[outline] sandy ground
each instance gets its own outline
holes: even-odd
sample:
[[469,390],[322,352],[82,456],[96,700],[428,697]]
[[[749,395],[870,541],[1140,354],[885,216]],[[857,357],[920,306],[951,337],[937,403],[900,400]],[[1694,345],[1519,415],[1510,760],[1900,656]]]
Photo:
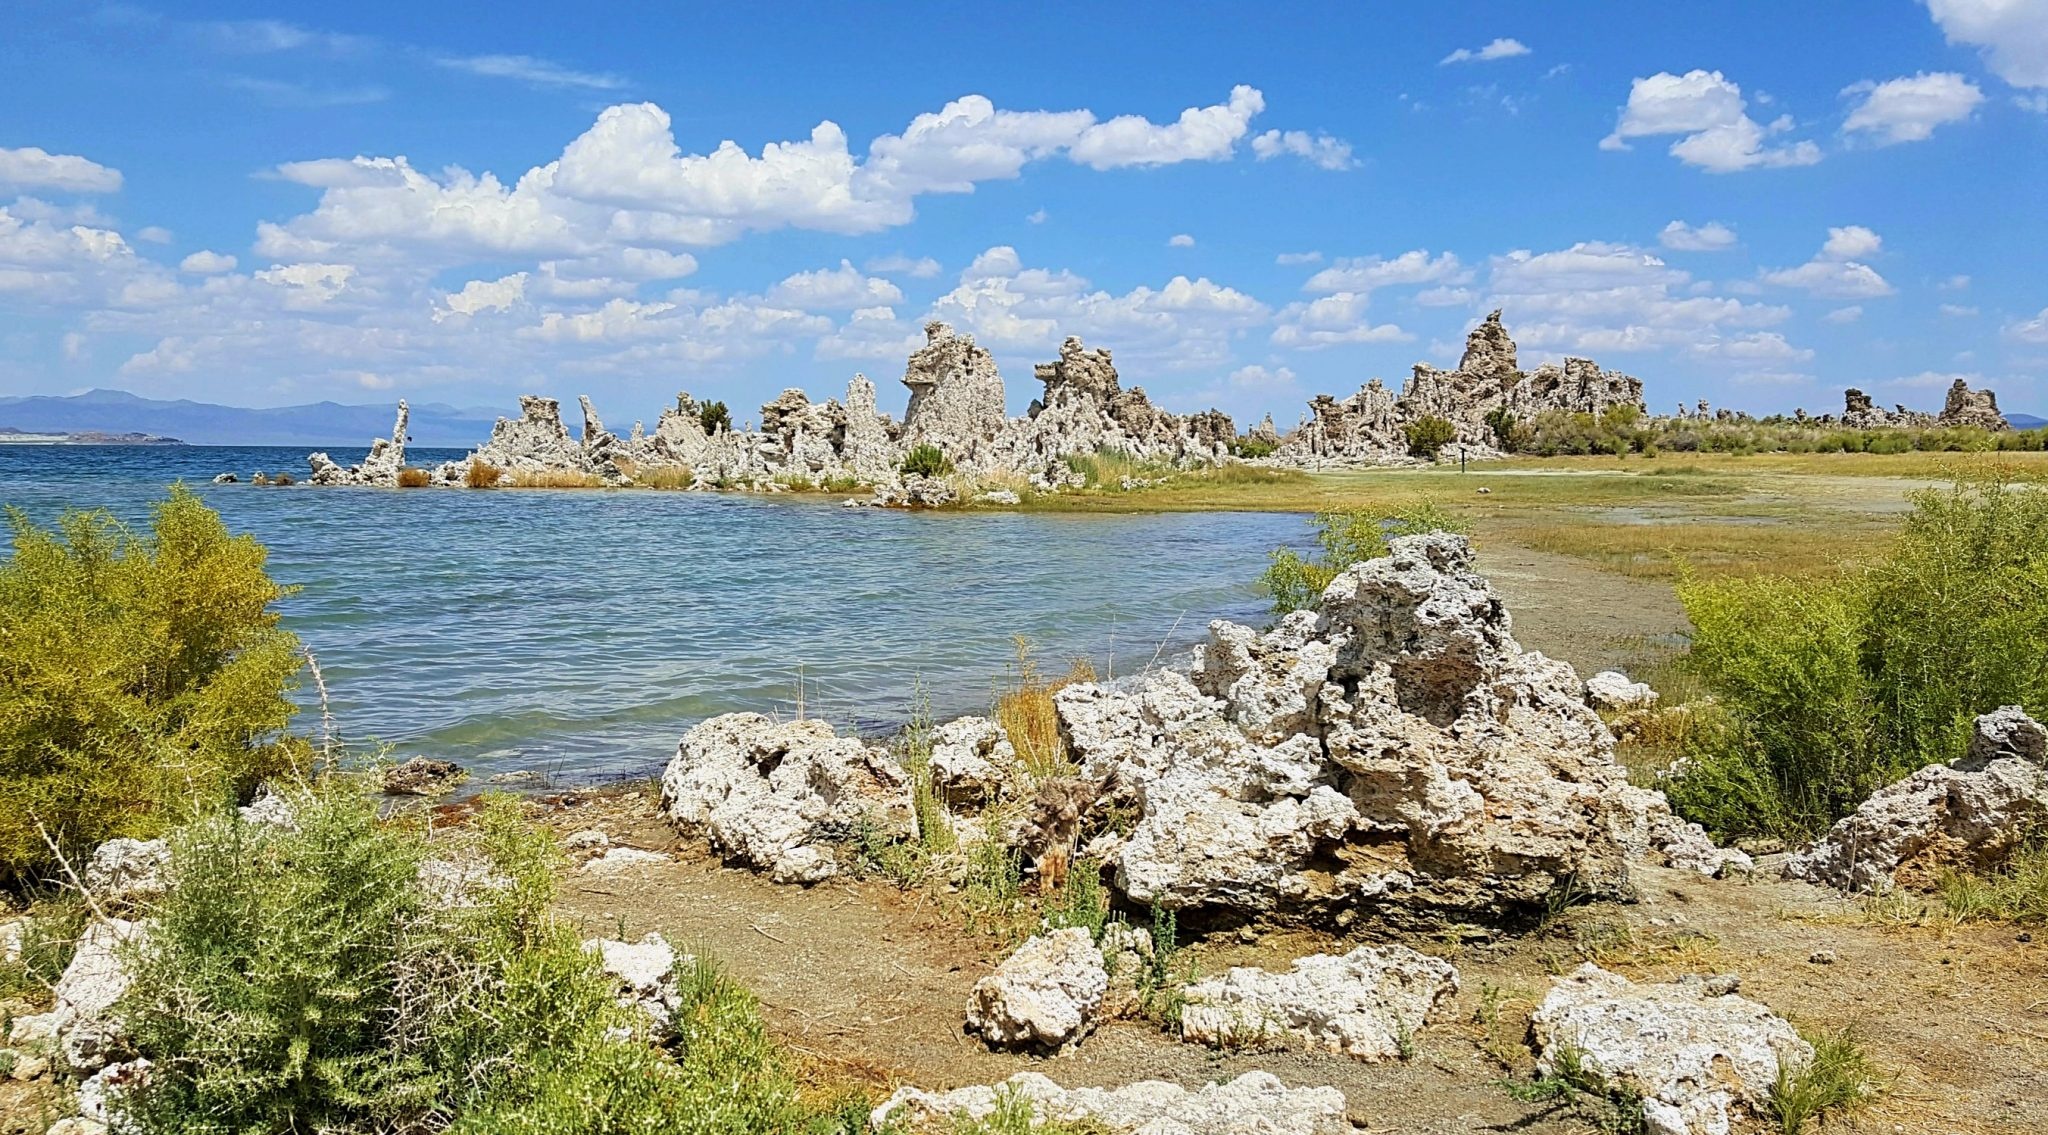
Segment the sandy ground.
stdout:
[[[759,995],[777,1032],[820,1065],[876,1083],[953,1088],[1035,1069],[1070,1087],[1163,1078],[1190,1085],[1264,1068],[1293,1085],[1329,1084],[1344,1090],[1356,1121],[1371,1132],[1580,1131],[1581,1120],[1511,1099],[1499,1081],[1528,1073],[1526,1017],[1554,977],[1589,959],[1635,977],[1668,980],[1686,972],[1738,974],[1743,992],[1808,1028],[1854,1026],[1890,1084],[1877,1104],[1828,1128],[1836,1131],[1985,1133],[2048,1130],[2048,947],[2007,926],[1893,926],[1816,887],[1776,881],[1718,881],[1657,869],[1642,873],[1640,902],[1579,907],[1545,931],[1484,943],[1408,939],[1407,945],[1453,960],[1464,985],[1455,1006],[1418,1031],[1415,1057],[1373,1066],[1326,1054],[1223,1054],[1177,1041],[1148,1020],[1112,1022],[1067,1056],[1044,1058],[991,1052],[962,1030],[967,991],[1006,953],[1003,939],[970,932],[946,899],[872,880],[834,882],[807,889],[776,885],[708,858],[699,845],[679,843],[646,796],[572,799],[548,820],[565,831],[597,826],[624,843],[673,853],[676,861],[604,879],[572,874],[561,907],[592,934],[638,936],[652,930],[716,958]],[[1236,963],[1279,969],[1309,952],[1341,952],[1370,939],[1271,929],[1188,946],[1199,973],[1215,974]],[[1491,1026],[1481,1023],[1490,988],[1500,1012]]]

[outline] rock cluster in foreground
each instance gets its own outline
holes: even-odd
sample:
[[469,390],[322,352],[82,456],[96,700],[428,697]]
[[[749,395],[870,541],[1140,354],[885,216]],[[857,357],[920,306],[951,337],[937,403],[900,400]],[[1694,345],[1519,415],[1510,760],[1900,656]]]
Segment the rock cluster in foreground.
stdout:
[[1164,1081],[1145,1081],[1114,1089],[1086,1088],[1064,1089],[1043,1074],[1026,1071],[998,1085],[972,1086],[945,1093],[932,1093],[909,1087],[901,1088],[872,1113],[870,1126],[877,1131],[907,1129],[918,1134],[954,1131],[957,1117],[980,1122],[994,1113],[1005,1096],[1028,1101],[1038,1118],[1074,1123],[1090,1122],[1113,1133],[1141,1132],[1154,1135],[1353,1135],[1343,1094],[1333,1087],[1290,1088],[1268,1072],[1248,1072],[1226,1083],[1210,1083],[1195,1091]]

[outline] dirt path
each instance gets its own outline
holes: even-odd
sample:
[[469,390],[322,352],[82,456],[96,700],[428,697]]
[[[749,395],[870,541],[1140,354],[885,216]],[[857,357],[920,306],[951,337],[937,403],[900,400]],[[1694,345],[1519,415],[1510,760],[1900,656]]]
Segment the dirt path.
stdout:
[[[2048,948],[2006,927],[1932,928],[1883,924],[1819,889],[1796,883],[1712,881],[1678,872],[1645,871],[1640,903],[1578,908],[1545,933],[1477,945],[1413,939],[1408,945],[1455,961],[1464,985],[1456,1005],[1418,1033],[1414,1059],[1371,1066],[1324,1054],[1224,1055],[1177,1042],[1147,1021],[1112,1022],[1067,1056],[1047,1059],[989,1052],[961,1030],[968,989],[1005,953],[1005,942],[969,931],[944,902],[877,882],[835,882],[808,889],[780,886],[709,860],[698,847],[680,845],[644,799],[581,801],[549,819],[564,830],[598,825],[625,843],[674,852],[676,861],[620,877],[570,876],[561,906],[593,934],[638,936],[652,929],[718,958],[760,996],[779,1035],[815,1059],[876,1081],[938,1087],[991,1082],[1024,1070],[1042,1071],[1065,1085],[1110,1085],[1151,1078],[1193,1085],[1261,1068],[1294,1085],[1328,1084],[1344,1090],[1357,1120],[1372,1132],[1433,1135],[1497,1129],[1543,1133],[1586,1130],[1578,1121],[1511,1100],[1498,1081],[1517,1073],[1487,1052],[1515,1050],[1550,979],[1588,959],[1637,977],[1669,980],[1684,973],[1739,973],[1743,991],[1810,1029],[1853,1025],[1892,1085],[1878,1105],[1829,1130],[1981,1133],[2048,1130]],[[1279,969],[1308,952],[1343,952],[1360,942],[1293,930],[1189,945],[1199,973],[1215,974],[1236,963]],[[1498,1006],[1498,1020],[1484,1026],[1488,1003]],[[1830,950],[1831,965],[1809,960]]]

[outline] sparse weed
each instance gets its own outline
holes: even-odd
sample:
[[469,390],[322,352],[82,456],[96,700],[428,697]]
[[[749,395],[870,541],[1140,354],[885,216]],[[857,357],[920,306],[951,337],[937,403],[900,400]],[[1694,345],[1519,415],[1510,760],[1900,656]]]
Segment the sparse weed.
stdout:
[[1053,695],[1066,685],[1096,680],[1094,668],[1084,659],[1075,659],[1065,677],[1046,680],[1038,670],[1032,641],[1021,634],[1013,639],[1015,655],[1009,688],[997,691],[995,716],[1033,781],[1071,775],[1077,770],[1062,739]]
[[1529,1081],[1502,1081],[1502,1086],[1514,1099],[1526,1103],[1549,1103],[1606,1135],[1639,1135],[1646,1130],[1640,1094],[1625,1086],[1614,1084],[1575,1046],[1562,1044],[1555,1047],[1551,1072]]
[[1789,1067],[1782,1062],[1768,1101],[1771,1115],[1781,1135],[1800,1135],[1813,1119],[1856,1108],[1877,1094],[1881,1087],[1875,1068],[1862,1049],[1852,1028],[1805,1037],[1814,1048],[1814,1058],[1803,1066]]
[[908,450],[899,466],[900,471],[908,476],[931,478],[940,477],[952,472],[954,467],[951,461],[938,446],[928,443],[922,443]]
[[2048,839],[2037,836],[2015,852],[2004,866],[1985,874],[1946,870],[1938,880],[1937,890],[1942,904],[1958,921],[1991,920],[2035,925],[2048,923]]
[[1320,512],[1315,517],[1317,552],[1311,559],[1287,547],[1272,551],[1269,566],[1260,578],[1273,598],[1276,615],[1313,607],[1331,581],[1348,567],[1384,555],[1392,538],[1436,531],[1470,533],[1470,524],[1427,499],[1410,503],[1388,516],[1357,510]]

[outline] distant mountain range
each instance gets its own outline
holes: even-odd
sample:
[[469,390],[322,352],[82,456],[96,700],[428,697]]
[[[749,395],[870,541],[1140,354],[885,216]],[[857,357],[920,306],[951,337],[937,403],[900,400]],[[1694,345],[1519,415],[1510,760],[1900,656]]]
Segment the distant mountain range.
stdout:
[[[98,389],[71,396],[0,397],[0,426],[31,434],[136,433],[173,437],[193,445],[261,445],[362,447],[375,437],[390,435],[397,401],[376,405],[347,405],[331,402],[267,409],[249,409],[183,400],[153,400],[125,392]],[[423,447],[470,447],[483,443],[499,415],[491,411],[428,403],[411,406],[410,443]]]
[[2005,416],[2009,424],[2015,429],[2030,430],[2048,426],[2048,419],[2029,414],[2015,413],[2007,413]]

